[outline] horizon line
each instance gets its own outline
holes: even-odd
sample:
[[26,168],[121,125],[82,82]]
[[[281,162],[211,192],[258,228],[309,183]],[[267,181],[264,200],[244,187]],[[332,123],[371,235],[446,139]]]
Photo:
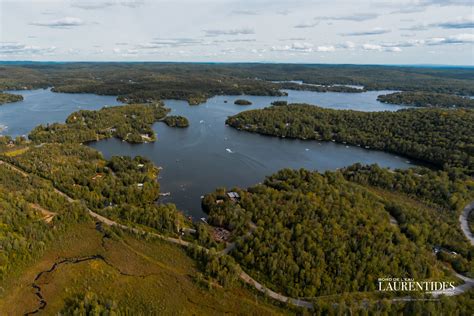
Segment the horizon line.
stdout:
[[381,64],[373,63],[375,64],[355,63],[333,63],[289,62],[267,61],[141,61],[137,60],[131,61],[118,61],[114,60],[106,61],[89,60],[89,61],[72,60],[64,61],[44,60],[40,61],[26,60],[0,60],[0,64],[9,63],[82,63],[140,63],[185,64],[268,64],[291,65],[319,65],[350,66],[382,66],[405,67],[435,67],[468,68],[474,68],[474,64],[470,65],[456,64],[431,64],[433,63],[423,64],[418,63],[410,64],[405,63],[393,64]]

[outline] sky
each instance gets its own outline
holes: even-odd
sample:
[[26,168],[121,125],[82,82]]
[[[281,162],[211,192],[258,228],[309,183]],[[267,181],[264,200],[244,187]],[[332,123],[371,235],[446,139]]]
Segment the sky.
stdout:
[[369,0],[334,0],[330,1],[310,0],[189,0],[185,1],[177,0],[63,0],[0,0],[0,60],[67,61],[153,61],[331,63],[372,64],[415,64],[474,65],[474,0],[401,0],[397,1]]

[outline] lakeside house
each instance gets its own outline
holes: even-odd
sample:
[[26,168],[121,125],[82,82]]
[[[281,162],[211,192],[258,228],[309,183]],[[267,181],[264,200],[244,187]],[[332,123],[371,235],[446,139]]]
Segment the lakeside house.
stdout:
[[236,202],[240,199],[240,195],[236,192],[232,192],[234,191],[230,192],[227,192],[227,196],[234,202]]

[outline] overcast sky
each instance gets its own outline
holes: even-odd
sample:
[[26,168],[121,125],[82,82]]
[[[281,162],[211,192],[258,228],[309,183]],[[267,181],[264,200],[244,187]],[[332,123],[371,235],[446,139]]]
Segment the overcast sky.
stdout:
[[0,60],[87,61],[199,61],[235,62],[239,61],[382,64],[443,64],[474,65],[474,0],[404,0],[396,1],[366,0],[334,0],[330,1],[308,0],[216,0],[212,1],[190,0],[186,1],[138,0],[68,0],[64,1],[0,0]]

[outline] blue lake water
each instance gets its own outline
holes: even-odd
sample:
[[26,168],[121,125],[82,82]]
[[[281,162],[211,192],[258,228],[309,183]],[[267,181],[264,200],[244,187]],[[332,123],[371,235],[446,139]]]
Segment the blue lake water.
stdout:
[[[133,145],[114,139],[104,140],[89,145],[100,151],[108,158],[114,155],[145,156],[164,169],[160,173],[161,192],[171,192],[170,197],[163,197],[161,201],[174,203],[184,212],[197,218],[203,216],[200,203],[201,196],[219,187],[250,186],[263,181],[265,177],[283,168],[305,168],[313,170],[333,170],[358,162],[366,164],[377,163],[382,166],[394,168],[407,168],[412,164],[405,158],[382,152],[369,150],[354,146],[347,146],[330,142],[306,141],[263,136],[236,130],[225,125],[226,118],[245,110],[267,107],[274,100],[286,100],[291,103],[308,103],[330,108],[369,111],[397,110],[405,107],[384,104],[375,100],[378,94],[391,92],[387,91],[356,93],[321,93],[302,91],[288,91],[289,97],[237,96],[217,96],[198,106],[190,106],[184,101],[169,100],[165,101],[166,106],[172,109],[172,114],[186,116],[190,122],[190,127],[183,129],[167,127],[164,123],[156,123],[153,127],[159,139],[154,143]],[[0,107],[0,123],[9,126],[5,134],[16,135],[25,134],[35,126],[41,123],[58,121],[62,122],[70,113],[79,109],[97,109],[105,105],[113,105],[118,104],[114,97],[85,94],[63,94],[53,93],[48,90],[19,91],[25,97],[24,101]],[[234,100],[244,98],[254,103],[249,106],[233,105]]]
[[53,93],[48,89],[41,89],[37,90],[29,90],[9,91],[13,93],[22,95],[25,100],[18,102],[0,105],[0,126],[4,126],[3,131],[0,127],[0,135],[3,134],[14,136],[19,136],[28,134],[36,125],[57,122],[64,122],[68,115],[75,111],[83,109],[88,110],[94,110],[102,108],[105,105],[116,105],[120,104],[114,96],[100,96],[92,94]]

